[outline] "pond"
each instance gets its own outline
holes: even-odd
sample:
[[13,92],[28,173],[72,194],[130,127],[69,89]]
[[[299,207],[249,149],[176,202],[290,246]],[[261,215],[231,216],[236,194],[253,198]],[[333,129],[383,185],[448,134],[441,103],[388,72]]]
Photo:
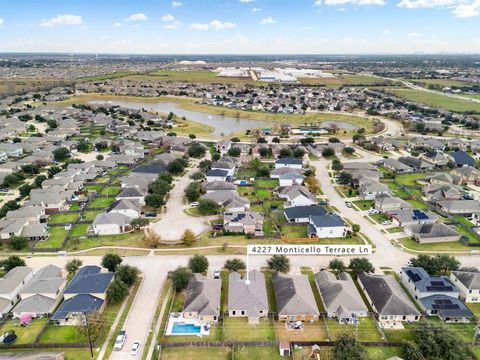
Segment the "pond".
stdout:
[[[211,126],[215,129],[212,135],[219,136],[227,135],[236,132],[249,129],[258,129],[271,127],[279,122],[272,121],[234,118],[235,117],[210,114],[203,112],[182,109],[178,107],[176,103],[172,102],[165,102],[151,103],[141,102],[119,101],[91,101],[90,104],[103,104],[116,105],[127,108],[136,109],[142,109],[151,110],[163,113],[167,113],[172,112],[180,117],[184,117],[189,120]],[[358,129],[358,126],[346,122],[334,120],[321,121],[321,126],[329,127],[335,125],[340,129],[353,130]]]

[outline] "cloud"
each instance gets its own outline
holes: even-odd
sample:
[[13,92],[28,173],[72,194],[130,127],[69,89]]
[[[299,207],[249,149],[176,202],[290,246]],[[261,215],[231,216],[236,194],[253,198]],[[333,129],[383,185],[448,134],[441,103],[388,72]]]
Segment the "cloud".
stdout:
[[392,32],[388,29],[384,29],[386,30],[383,30],[382,34],[384,35],[388,35]]
[[278,21],[275,20],[271,17],[266,17],[268,18],[265,18],[260,21],[260,25],[269,25],[274,24]]
[[183,25],[181,21],[176,20],[168,24],[163,26],[164,29],[168,29],[173,30],[180,28]]
[[423,37],[423,34],[421,33],[416,32],[412,32],[408,34],[407,37],[412,38],[418,38]]
[[349,5],[347,4],[363,6],[373,5],[377,5],[381,6],[386,4],[385,0],[325,0],[324,3],[325,5],[329,5],[333,6],[338,5]]
[[397,5],[398,7],[411,8],[426,8],[443,7],[447,7],[454,6],[463,1],[461,0],[401,0]]
[[144,21],[148,20],[148,17],[143,13],[135,13],[137,14],[133,14],[126,18],[125,21]]
[[41,26],[50,27],[52,27],[58,25],[75,25],[82,24],[83,22],[82,17],[77,15],[65,14],[60,14],[55,17],[48,20],[42,19],[41,24]]
[[167,14],[161,17],[161,19],[162,22],[168,22],[173,21],[175,20],[174,16],[171,15],[171,14]]
[[0,25],[3,25],[4,23],[4,19],[2,18],[0,18]]
[[214,20],[210,22],[210,27],[215,30],[227,30],[235,28],[237,25],[237,24],[229,22],[222,22],[219,20]]
[[263,10],[260,8],[252,8],[252,12],[260,12]]
[[316,0],[313,5],[314,6],[316,6],[317,7],[322,5],[322,0]]
[[189,31],[190,30],[201,31],[205,31],[209,29],[209,24],[193,23],[188,26]]
[[453,11],[453,13],[456,17],[463,18],[476,16],[480,15],[480,0],[476,0],[469,4],[461,4],[456,7]]
[[111,26],[114,27],[122,27],[122,24],[120,22],[116,22]]
[[240,3],[250,3],[256,1],[254,0],[239,0]]
[[172,1],[171,6],[175,8],[180,7],[184,5],[185,4],[179,1]]

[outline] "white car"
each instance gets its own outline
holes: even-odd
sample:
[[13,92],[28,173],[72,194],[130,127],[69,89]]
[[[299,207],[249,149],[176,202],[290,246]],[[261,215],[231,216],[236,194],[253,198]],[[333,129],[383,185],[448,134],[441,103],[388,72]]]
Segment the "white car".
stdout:
[[199,205],[199,203],[197,202],[192,202],[191,205],[191,207],[198,207]]
[[126,332],[125,330],[121,330],[117,336],[114,346],[114,350],[118,351],[122,350],[124,344],[126,340]]
[[390,225],[393,223],[389,220],[386,220],[382,222],[382,225]]
[[138,353],[140,347],[140,343],[138,342],[134,342],[132,345],[131,351],[131,355],[132,355],[136,356]]
[[215,269],[213,275],[214,279],[220,279],[220,276],[221,274],[219,269]]

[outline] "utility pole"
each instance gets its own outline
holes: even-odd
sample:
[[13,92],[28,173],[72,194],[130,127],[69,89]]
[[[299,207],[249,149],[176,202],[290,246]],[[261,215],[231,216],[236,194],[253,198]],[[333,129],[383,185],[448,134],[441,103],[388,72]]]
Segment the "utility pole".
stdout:
[[86,329],[87,333],[87,335],[89,343],[90,351],[91,355],[91,359],[93,359],[94,358],[93,349],[90,333],[89,325],[88,323],[87,312],[85,311],[83,312],[84,318],[84,325]]

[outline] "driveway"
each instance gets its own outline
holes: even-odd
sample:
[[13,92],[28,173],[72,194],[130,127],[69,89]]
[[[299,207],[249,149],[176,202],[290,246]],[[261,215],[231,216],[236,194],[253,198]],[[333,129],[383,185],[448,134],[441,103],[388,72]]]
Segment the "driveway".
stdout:
[[196,161],[193,167],[189,168],[186,174],[181,177],[175,179],[174,187],[170,193],[169,199],[166,205],[166,212],[161,215],[161,219],[151,224],[150,229],[160,236],[163,241],[170,241],[175,242],[179,240],[186,229],[191,229],[197,236],[209,228],[207,227],[204,217],[195,217],[187,215],[184,211],[187,207],[183,199],[185,189],[191,181],[190,176],[198,170]]

